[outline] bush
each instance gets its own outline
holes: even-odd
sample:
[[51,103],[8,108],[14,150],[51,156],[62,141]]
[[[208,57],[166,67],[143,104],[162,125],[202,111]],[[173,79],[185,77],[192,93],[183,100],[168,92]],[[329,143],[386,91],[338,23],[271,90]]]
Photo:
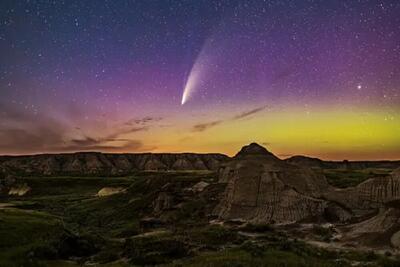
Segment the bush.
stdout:
[[248,253],[253,257],[262,257],[267,249],[265,245],[251,241],[245,241],[240,247],[240,248]]
[[125,244],[124,255],[127,256],[132,264],[147,265],[161,264],[170,262],[175,259],[179,259],[188,255],[189,251],[185,244],[181,241],[172,236],[165,234],[156,234],[158,235],[146,236],[140,236],[132,238],[127,240]]
[[249,223],[244,226],[245,227],[240,228],[241,231],[253,232],[260,233],[273,231],[273,228],[268,224],[255,224]]
[[315,225],[312,230],[312,232],[316,235],[320,236],[322,240],[328,242],[333,236],[333,232],[332,228]]
[[211,225],[198,229],[194,229],[185,233],[190,242],[196,243],[201,246],[205,246],[210,248],[228,244],[231,243],[239,244],[243,242],[243,238],[242,238],[234,231],[218,225]]

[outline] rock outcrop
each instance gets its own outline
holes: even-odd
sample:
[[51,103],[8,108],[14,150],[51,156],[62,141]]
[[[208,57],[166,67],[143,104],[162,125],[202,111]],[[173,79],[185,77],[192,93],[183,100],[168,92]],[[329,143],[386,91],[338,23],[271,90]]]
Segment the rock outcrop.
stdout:
[[353,242],[360,245],[371,247],[382,247],[400,249],[400,209],[394,208],[382,208],[378,213],[378,214],[368,219],[358,223],[343,227],[344,233],[342,241],[349,242]]
[[386,160],[376,161],[350,161],[346,160],[340,161],[324,161],[320,159],[303,156],[294,156],[289,158],[285,159],[286,162],[304,167],[305,166],[312,168],[335,169],[342,169],[359,170],[368,168],[372,168],[393,169],[400,168],[400,161],[390,161]]
[[329,186],[325,178],[321,173],[310,168],[314,164],[323,162],[316,159],[309,161],[304,167],[299,165],[298,160],[296,164],[290,164],[288,160],[281,160],[261,146],[254,143],[244,147],[233,159],[222,164],[219,170],[219,183],[226,183],[226,188],[224,196],[216,208],[214,212],[221,220],[228,220],[237,219],[259,223],[288,223],[309,220],[324,220],[341,223],[360,221],[370,218],[380,210],[387,209],[388,205],[392,208],[400,204],[400,169],[395,170],[391,175],[373,178],[364,182],[353,188],[339,189]]
[[126,192],[126,189],[122,187],[105,187],[98,191],[98,194],[97,192],[96,196],[101,197],[105,197],[117,194]]
[[9,169],[16,173],[23,175],[38,175],[42,176],[59,175],[122,175],[137,171],[183,170],[216,170],[221,163],[230,158],[221,154],[196,154],[192,153],[170,154],[154,154],[150,153],[134,154],[108,154],[89,152],[81,152],[83,153],[65,154],[48,154],[28,156],[6,156],[0,157],[0,167]]
[[0,196],[5,195],[7,195],[9,190],[11,186],[15,184],[17,180],[16,176],[12,175],[12,172],[6,168],[1,166],[0,167]]
[[354,187],[343,189],[338,189],[332,188],[324,194],[325,199],[339,203],[343,206],[354,211],[356,215],[362,216],[369,213],[372,213],[381,208],[388,205],[390,203],[400,201],[400,181],[399,168],[389,175],[369,179]]
[[225,194],[215,211],[219,218],[224,220],[229,219],[240,219],[253,222],[262,223],[286,223],[295,222],[315,217],[322,217],[327,204],[325,200],[319,199],[329,186],[324,176],[318,174],[309,169],[290,164],[281,160],[265,149],[257,144],[253,143],[243,148],[231,161],[222,166],[220,170],[220,182],[227,183]]
[[24,184],[20,185],[16,185],[11,187],[8,193],[8,195],[13,196],[23,196],[27,194],[27,193],[31,191],[31,189],[27,184]]

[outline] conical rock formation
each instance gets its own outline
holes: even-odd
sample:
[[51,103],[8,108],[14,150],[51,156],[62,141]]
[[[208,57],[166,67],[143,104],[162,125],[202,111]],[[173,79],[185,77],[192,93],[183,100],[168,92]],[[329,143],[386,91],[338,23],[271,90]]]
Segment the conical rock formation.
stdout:
[[318,199],[328,187],[328,185],[324,176],[316,174],[312,170],[289,164],[281,160],[265,149],[257,144],[253,143],[242,148],[240,152],[230,161],[221,167],[219,181],[227,184],[225,195],[215,210],[220,219],[240,219],[260,223],[286,223],[295,222],[314,217],[321,217],[327,204],[324,200]]

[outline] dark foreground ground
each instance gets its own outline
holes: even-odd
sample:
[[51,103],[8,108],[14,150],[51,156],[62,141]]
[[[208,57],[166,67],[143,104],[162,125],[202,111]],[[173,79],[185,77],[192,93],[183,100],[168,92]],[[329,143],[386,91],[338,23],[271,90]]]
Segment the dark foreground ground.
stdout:
[[[264,225],[243,224],[236,222],[218,223],[211,215],[219,195],[224,189],[224,184],[214,184],[216,175],[211,172],[143,172],[123,177],[27,177],[18,179],[19,188],[30,187],[29,192],[22,196],[3,196],[0,200],[0,266],[142,266],[146,265],[179,266],[400,266],[397,256],[368,250],[336,248],[328,245],[333,235],[329,228],[314,225],[307,238],[316,242],[305,242],[303,237],[293,235],[297,226],[293,225],[290,231],[283,227]],[[330,183],[339,187],[353,186],[374,175],[389,173],[384,169],[369,169],[353,171],[336,169],[324,171]],[[120,193],[107,196],[97,196],[98,191],[106,187],[119,189]],[[211,184],[203,190],[193,187],[201,181]]]

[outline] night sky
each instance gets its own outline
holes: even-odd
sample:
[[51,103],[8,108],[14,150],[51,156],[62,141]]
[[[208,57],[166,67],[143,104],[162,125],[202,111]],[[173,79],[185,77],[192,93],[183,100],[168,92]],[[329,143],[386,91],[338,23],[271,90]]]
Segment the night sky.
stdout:
[[119,152],[218,152],[232,155],[242,146],[255,140],[282,158],[300,154],[328,159],[400,159],[400,1],[330,1],[326,0],[260,1],[213,1],[209,0],[177,1],[160,0],[122,1],[67,1],[1,0],[0,5],[0,154],[23,154],[89,151]]

